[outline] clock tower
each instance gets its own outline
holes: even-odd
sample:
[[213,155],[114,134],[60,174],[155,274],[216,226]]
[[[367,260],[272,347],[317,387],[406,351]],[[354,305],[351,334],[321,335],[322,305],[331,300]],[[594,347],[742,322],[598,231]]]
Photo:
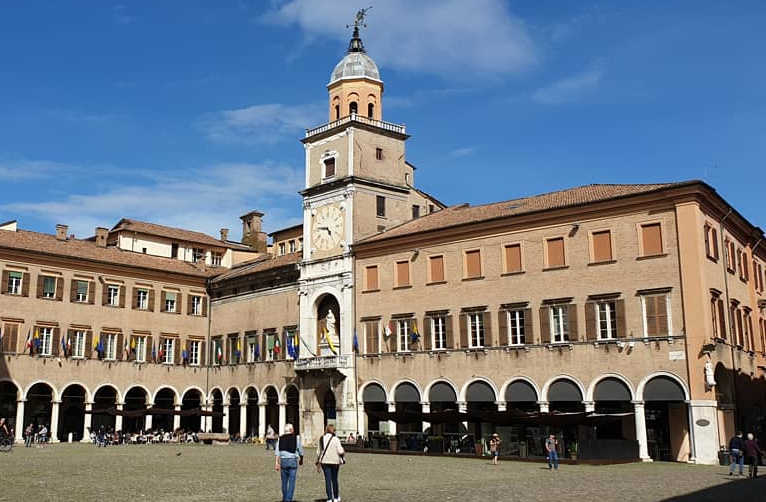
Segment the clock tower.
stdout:
[[303,253],[300,278],[300,359],[294,364],[305,391],[313,395],[303,397],[304,409],[310,403],[311,413],[304,413],[303,435],[317,437],[326,422],[334,422],[340,435],[360,431],[359,410],[356,393],[354,355],[355,318],[354,309],[353,244],[359,240],[411,219],[414,213],[413,197],[423,197],[412,187],[414,168],[405,161],[405,142],[408,137],[404,125],[382,121],[383,83],[377,66],[366,52],[359,31],[364,25],[365,11],[359,11],[346,54],[333,70],[328,85],[328,122],[308,130],[302,140],[305,150],[305,187],[302,191],[304,212],[303,235]]

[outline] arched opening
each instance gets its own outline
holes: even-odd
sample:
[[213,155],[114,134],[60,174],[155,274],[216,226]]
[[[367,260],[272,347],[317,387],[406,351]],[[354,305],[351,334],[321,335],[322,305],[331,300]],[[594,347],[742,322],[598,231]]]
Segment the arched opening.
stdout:
[[[422,408],[420,404],[421,399],[418,389],[411,383],[407,382],[403,382],[396,387],[394,393],[394,399],[397,414],[404,414],[405,416],[422,415]],[[397,433],[422,433],[422,420],[415,420],[406,422],[397,422]],[[405,445],[406,445],[409,438],[405,438]]]
[[630,390],[624,382],[617,378],[609,377],[599,381],[594,388],[593,396],[596,414],[615,415],[626,414],[622,416],[616,416],[610,419],[603,418],[594,425],[595,439],[600,440],[621,440],[635,437],[635,422],[634,417],[631,413],[633,409]]
[[666,376],[656,376],[647,382],[644,387],[643,396],[645,403],[645,413],[649,456],[655,460],[682,461],[686,460],[690,452],[689,439],[688,409],[685,400],[685,392],[681,385],[673,378]]
[[[91,420],[91,430],[95,432],[102,429],[107,430],[114,430],[116,422],[116,416],[112,413],[106,413],[106,410],[111,410],[116,409],[117,397],[117,390],[110,386],[104,386],[99,388],[94,396],[92,408],[93,414]],[[129,419],[125,418],[123,422],[123,430]]]
[[[181,406],[182,411],[187,412],[199,410],[201,411],[202,401],[202,396],[199,390],[193,389],[188,389],[183,396]],[[181,415],[180,427],[186,431],[193,432],[201,432],[201,416],[198,414],[190,415]]]
[[[124,404],[123,408],[126,412],[142,410],[146,410],[148,397],[146,391],[140,387],[132,387],[125,395]],[[139,433],[146,430],[146,415],[132,416],[129,414],[123,418],[123,431],[133,433]]]
[[358,105],[356,101],[353,101],[349,103],[349,114],[357,114],[358,112]]
[[293,386],[288,386],[286,393],[286,423],[291,423],[294,427],[295,433],[300,435],[300,417],[299,396],[299,392],[297,388]]
[[155,396],[153,408],[156,410],[164,410],[159,413],[153,413],[152,424],[153,429],[160,430],[164,432],[173,431],[174,411],[176,396],[175,392],[169,388],[162,388]]
[[362,399],[364,404],[364,408],[367,418],[367,432],[374,433],[380,432],[380,419],[375,417],[387,412],[386,395],[385,390],[379,385],[375,383],[370,383],[365,387],[362,395]]
[[80,385],[74,384],[66,387],[62,393],[59,414],[58,437],[60,441],[68,441],[68,434],[72,433],[73,441],[81,441],[85,418],[85,410],[86,390]]
[[505,392],[505,400],[507,404],[507,410],[511,411],[516,410],[524,412],[532,412],[537,411],[539,407],[537,402],[538,398],[535,388],[529,383],[523,380],[516,380],[507,386]]
[[212,412],[217,414],[212,417],[212,430],[207,432],[219,433],[224,432],[223,415],[223,393],[218,389],[214,389],[211,394],[212,400]]
[[246,412],[246,437],[258,437],[259,419],[258,396],[257,391],[251,387],[246,390],[245,394],[247,399]]
[[368,103],[368,118],[373,119],[374,119],[374,109],[375,107],[374,103]]
[[329,423],[335,423],[336,417],[337,416],[336,409],[336,401],[334,393],[331,389],[327,389],[324,394],[322,402],[323,417],[324,427]]
[[0,383],[0,417],[5,417],[10,425],[14,429],[18,429],[19,425],[23,430],[24,424],[16,424],[17,404],[19,399],[18,388],[12,382],[4,381]]
[[566,379],[558,379],[549,386],[548,393],[549,408],[550,412],[568,413],[584,411],[583,396],[578,386],[570,380]]
[[466,391],[466,395],[467,411],[472,418],[468,425],[468,432],[473,438],[478,446],[481,440],[495,431],[495,427],[493,423],[482,420],[482,415],[493,413],[497,410],[496,401],[496,396],[493,388],[487,383],[483,381],[475,381],[469,385]]
[[509,427],[503,427],[500,433],[503,440],[501,454],[523,457],[543,455],[542,448],[541,431],[539,425],[523,420],[523,416],[539,411],[538,396],[534,386],[525,380],[515,380],[506,387],[504,396],[506,403],[506,407],[509,418]]
[[338,96],[334,96],[332,100],[332,104],[333,116],[330,120],[338,120],[340,117],[340,100]]
[[341,350],[340,309],[338,301],[333,295],[327,294],[320,297],[317,302],[317,326],[316,326],[318,354],[322,356],[330,356],[340,354]]
[[37,383],[31,387],[27,393],[24,414],[24,424],[33,424],[36,432],[40,426],[45,425],[48,429],[50,434],[53,389],[48,384],[42,383]]
[[715,390],[716,400],[718,404],[717,414],[719,431],[719,438],[730,438],[734,436],[737,429],[734,410],[736,409],[734,396],[735,378],[732,370],[726,367],[720,362],[715,366],[714,377],[716,383]]
[[232,436],[240,434],[240,417],[241,413],[240,408],[240,395],[237,389],[233,388],[229,390],[229,401],[228,424],[228,433]]
[[266,391],[266,427],[271,426],[274,431],[281,433],[279,429],[279,409],[278,402],[279,402],[277,390],[273,387],[268,387]]
[[[430,412],[433,414],[458,411],[457,400],[457,395],[451,385],[445,382],[440,381],[432,384],[429,390],[428,397],[430,405]],[[448,447],[454,439],[455,441],[460,431],[460,425],[449,421],[444,423],[431,423],[431,431],[432,435],[450,437]]]

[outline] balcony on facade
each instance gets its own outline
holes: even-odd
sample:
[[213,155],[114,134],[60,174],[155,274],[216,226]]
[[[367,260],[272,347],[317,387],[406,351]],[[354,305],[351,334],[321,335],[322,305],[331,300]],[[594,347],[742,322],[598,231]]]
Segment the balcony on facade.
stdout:
[[334,121],[329,122],[311,129],[306,129],[305,137],[306,139],[314,136],[349,124],[354,123],[401,135],[406,135],[406,126],[403,124],[397,124],[369,118],[353,113],[352,114]]

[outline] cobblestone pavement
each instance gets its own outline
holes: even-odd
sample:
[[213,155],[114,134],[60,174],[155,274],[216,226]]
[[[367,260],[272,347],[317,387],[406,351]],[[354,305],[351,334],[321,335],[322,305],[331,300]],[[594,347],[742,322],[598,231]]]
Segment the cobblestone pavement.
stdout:
[[[755,480],[729,478],[726,467],[662,463],[614,465],[610,466],[562,465],[558,472],[551,472],[541,463],[503,461],[497,468],[487,460],[360,454],[352,454],[341,472],[341,494],[344,502],[357,501],[519,501],[550,500],[645,501],[670,500],[706,501],[764,500],[766,477]],[[261,446],[238,445],[226,446],[182,446],[162,445],[98,448],[88,445],[53,445],[43,449],[17,447],[9,454],[0,454],[0,500],[28,501],[55,500],[243,500],[276,501],[281,499],[278,474],[273,471],[273,456]],[[325,500],[323,478],[313,470],[313,450],[309,450],[306,463],[299,472],[296,501]]]

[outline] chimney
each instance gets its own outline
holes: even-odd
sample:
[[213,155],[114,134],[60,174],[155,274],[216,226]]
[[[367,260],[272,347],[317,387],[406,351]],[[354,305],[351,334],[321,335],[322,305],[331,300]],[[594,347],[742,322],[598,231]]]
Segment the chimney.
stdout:
[[262,230],[262,223],[263,213],[256,211],[252,211],[240,217],[243,223],[242,238],[242,243],[249,246],[258,252],[267,252],[267,235]]
[[67,240],[68,225],[61,224],[57,224],[56,227],[56,236],[57,240],[59,240],[63,241]]
[[103,227],[96,227],[95,231],[95,235],[96,245],[103,248],[107,247],[108,229]]
[[228,239],[229,229],[227,228],[221,228],[220,231],[220,240],[226,242]]

